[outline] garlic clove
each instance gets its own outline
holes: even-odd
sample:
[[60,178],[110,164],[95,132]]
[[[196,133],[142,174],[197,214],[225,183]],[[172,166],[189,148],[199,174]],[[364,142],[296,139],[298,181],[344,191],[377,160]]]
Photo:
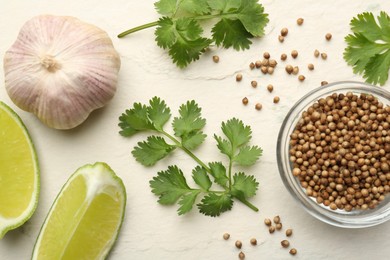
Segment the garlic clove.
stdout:
[[22,109],[33,113],[44,123],[50,127],[58,129],[71,129],[83,123],[92,111],[105,105],[112,99],[116,91],[118,75],[121,63],[119,55],[115,49],[111,40],[105,31],[93,25],[85,23],[76,18],[67,16],[42,15],[33,18],[25,23],[21,29],[15,42],[5,54],[4,59],[5,85],[8,94],[13,102]]

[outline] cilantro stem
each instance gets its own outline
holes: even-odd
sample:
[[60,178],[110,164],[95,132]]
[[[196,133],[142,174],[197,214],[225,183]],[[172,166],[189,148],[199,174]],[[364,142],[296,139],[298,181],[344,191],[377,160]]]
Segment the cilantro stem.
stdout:
[[[193,153],[181,144],[182,143],[173,136],[163,130],[159,130],[157,131],[164,135],[172,141],[174,142],[177,147],[181,149],[193,159],[201,166],[210,174],[211,174],[211,169]],[[234,197],[254,211],[258,213],[259,209],[248,201],[246,199],[234,196]],[[232,186],[231,174],[232,168],[232,160],[229,160],[229,187],[223,186],[224,190],[230,191]]]
[[121,38],[132,33],[148,28],[153,27],[158,25],[158,21],[153,21],[155,22],[152,22],[139,26],[133,28],[128,30],[121,33],[116,37]]

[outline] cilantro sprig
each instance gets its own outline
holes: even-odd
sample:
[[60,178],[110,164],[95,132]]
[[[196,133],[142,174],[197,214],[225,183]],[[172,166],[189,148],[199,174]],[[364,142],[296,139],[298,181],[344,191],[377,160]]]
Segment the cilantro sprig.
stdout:
[[248,166],[254,165],[262,154],[262,149],[257,146],[253,146],[249,144],[252,132],[250,127],[243,124],[241,120],[234,118],[222,123],[221,129],[224,136],[214,135],[219,151],[228,157],[227,167],[221,161],[204,162],[192,152],[203,143],[206,137],[202,130],[207,122],[201,115],[201,109],[195,101],[189,101],[179,107],[179,117],[174,117],[172,121],[173,135],[166,132],[163,127],[169,120],[171,116],[171,111],[164,101],[157,97],[153,97],[148,104],[134,103],[133,107],[125,111],[119,118],[120,134],[125,137],[130,137],[140,132],[151,131],[157,134],[149,136],[146,140],[139,142],[132,152],[136,160],[144,166],[151,166],[167,156],[177,149],[182,150],[198,164],[192,171],[191,177],[197,187],[190,187],[182,170],[176,165],[169,166],[166,170],[158,172],[156,176],[149,182],[152,192],[159,197],[158,202],[165,205],[179,204],[178,214],[182,215],[190,211],[195,204],[201,214],[214,217],[222,213],[231,209],[233,205],[234,198],[242,202],[254,211],[259,211],[256,207],[247,200],[255,195],[259,185],[254,176],[241,172],[233,173],[233,165]]
[[[264,7],[255,0],[161,0],[155,3],[155,7],[157,11],[162,17],[157,21],[136,27],[121,33],[117,36],[120,38],[140,30],[157,26],[155,33],[157,45],[162,48],[167,50],[173,61],[178,67],[183,68],[192,62],[198,60],[207,47],[214,43],[218,46],[228,48],[232,47],[236,50],[242,50],[249,49],[252,37],[260,37],[264,35],[264,29],[268,22],[268,14],[264,13]],[[211,37],[207,37],[203,36],[204,32],[202,21],[211,20],[216,22],[211,30]]]
[[350,24],[353,34],[346,35],[345,40],[348,46],[347,46],[344,53],[344,58],[347,63],[353,67],[353,72],[356,74],[362,74],[365,79],[368,83],[384,85],[388,79],[388,74],[390,67],[390,18],[387,13],[382,11],[376,20],[373,14],[369,12],[359,14],[351,20]]

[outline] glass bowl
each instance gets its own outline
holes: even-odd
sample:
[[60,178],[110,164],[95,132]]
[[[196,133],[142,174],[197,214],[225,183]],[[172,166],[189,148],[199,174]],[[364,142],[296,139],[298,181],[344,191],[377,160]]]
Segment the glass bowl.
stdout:
[[339,209],[333,210],[322,204],[318,204],[314,198],[306,195],[306,191],[301,185],[299,179],[292,174],[292,162],[290,162],[290,145],[289,143],[291,134],[294,130],[303,112],[310,106],[321,98],[324,98],[335,93],[339,94],[344,93],[351,92],[358,95],[362,93],[371,94],[386,106],[390,104],[390,93],[379,87],[363,83],[351,81],[342,81],[322,86],[310,92],[301,98],[291,109],[288,113],[283,122],[278,136],[277,145],[277,161],[280,174],[283,182],[287,189],[297,202],[310,214],[316,218],[324,222],[335,226],[347,228],[360,228],[372,226],[382,223],[390,219],[390,193],[387,193],[384,200],[379,203],[374,209],[356,209],[349,211]]

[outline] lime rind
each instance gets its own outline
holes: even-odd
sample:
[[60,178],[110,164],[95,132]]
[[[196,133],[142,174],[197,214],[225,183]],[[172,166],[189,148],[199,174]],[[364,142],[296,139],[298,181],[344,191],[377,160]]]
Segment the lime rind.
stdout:
[[[35,243],[32,255],[32,259],[38,259],[39,253],[39,248],[46,228],[50,218],[55,210],[56,210],[56,206],[61,196],[74,179],[80,175],[86,176],[86,183],[89,185],[93,185],[94,179],[91,175],[91,173],[107,173],[110,175],[103,177],[109,182],[116,185],[121,192],[120,193],[122,196],[121,215],[120,220],[116,229],[116,232],[109,242],[101,252],[99,259],[105,259],[108,255],[113,247],[118,237],[120,229],[121,229],[125,213],[127,198],[126,189],[124,184],[121,178],[117,176],[108,164],[104,162],[97,162],[93,164],[88,164],[81,167],[76,170],[69,178],[63,186],[60,191],[57,195],[45,219]],[[88,188],[87,199],[91,199],[91,189]]]
[[17,113],[4,102],[0,101],[0,108],[4,111],[19,125],[23,132],[30,148],[30,154],[32,155],[32,159],[34,163],[34,191],[31,197],[30,203],[25,210],[19,217],[10,219],[5,218],[0,215],[0,239],[2,239],[7,232],[11,230],[15,229],[21,226],[31,218],[37,207],[39,198],[40,190],[40,170],[36,150],[31,137],[24,123]]

